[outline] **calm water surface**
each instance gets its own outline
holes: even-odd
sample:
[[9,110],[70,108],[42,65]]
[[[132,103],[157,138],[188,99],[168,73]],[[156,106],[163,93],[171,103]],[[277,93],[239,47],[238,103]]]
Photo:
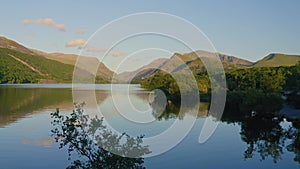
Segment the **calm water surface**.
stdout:
[[[199,144],[198,139],[202,126],[206,118],[214,118],[208,114],[208,103],[200,103],[199,111],[195,125],[185,139],[173,149],[161,155],[145,159],[144,167],[149,168],[248,168],[300,168],[299,127],[299,121],[290,121],[283,118],[272,117],[263,119],[242,117],[237,113],[229,112],[225,113],[214,135],[205,144]],[[58,149],[59,145],[51,137],[51,122],[50,113],[54,112],[56,108],[67,114],[73,110],[72,85],[10,85],[8,86],[0,86],[0,101],[1,105],[0,114],[0,168],[7,169],[11,169],[28,168],[32,169],[39,168],[66,168],[70,163],[66,149]],[[87,87],[81,86],[77,86],[82,92],[82,101],[87,103],[87,111],[97,113],[98,109],[102,112],[109,123],[120,132],[127,132],[132,136],[138,135],[142,132],[146,137],[156,135],[164,131],[177,119],[182,120],[190,115],[186,109],[186,113],[178,114],[178,107],[174,106],[170,106],[167,111],[157,116],[151,110],[153,109],[149,103],[149,92],[143,90],[136,85],[129,86],[131,92],[127,93],[128,85],[115,85],[113,89],[118,89],[117,96],[119,100],[130,98],[131,103],[134,107],[128,105],[126,101],[122,102],[118,102],[119,106],[113,106],[113,99],[109,91],[111,85],[92,85]],[[156,120],[150,123],[144,124],[128,123],[120,114],[120,110],[123,113],[144,112]],[[87,93],[95,87],[97,89],[95,93],[98,106],[97,110],[88,110],[91,99]],[[290,127],[296,132],[288,132]]]

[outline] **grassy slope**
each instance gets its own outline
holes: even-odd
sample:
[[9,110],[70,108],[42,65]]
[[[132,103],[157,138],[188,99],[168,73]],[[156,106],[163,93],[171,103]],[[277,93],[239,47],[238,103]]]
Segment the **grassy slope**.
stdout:
[[[55,53],[46,53],[36,50],[31,50],[33,51],[39,56],[52,60],[71,65],[75,65],[78,57],[78,55],[73,54]],[[88,63],[99,64],[97,72],[97,76],[104,79],[109,81],[113,75],[115,73],[108,68],[103,63],[99,62],[96,58],[88,57],[81,56],[81,62],[83,59],[86,60],[84,64],[78,65],[78,66],[82,68],[88,67],[91,65],[85,65],[85,63],[90,64]]]
[[[38,81],[41,79],[49,79],[54,80],[58,82],[64,83],[68,83],[72,82],[72,79],[74,67],[73,65],[66,64],[53,60],[48,59],[38,56],[23,53],[10,49],[0,48],[1,65],[0,70],[2,76],[0,79],[3,79],[3,73],[8,73],[12,74],[11,77],[32,77],[36,80],[24,81],[20,80],[16,81],[16,80],[9,82],[12,83],[33,83]],[[9,56],[10,54],[18,58],[27,63],[33,67],[37,69],[45,75],[43,76],[39,75],[21,63]],[[98,82],[106,83],[105,81],[101,78],[97,78]],[[3,83],[9,83],[6,81],[0,81]]]
[[270,67],[287,66],[292,66],[297,64],[300,60],[300,55],[294,55],[276,54],[270,54],[264,58],[261,60],[260,60],[254,64],[254,67]]
[[38,82],[38,79],[43,78],[36,72],[35,72],[26,66],[17,61],[13,58],[9,56],[8,55],[8,51],[11,51],[8,49],[4,49],[0,48],[0,83],[33,83]]

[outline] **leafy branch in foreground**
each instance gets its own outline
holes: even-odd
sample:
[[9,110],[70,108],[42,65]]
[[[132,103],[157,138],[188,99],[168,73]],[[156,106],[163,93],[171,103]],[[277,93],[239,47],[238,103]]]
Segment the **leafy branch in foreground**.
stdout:
[[[71,165],[66,168],[73,169],[81,168],[85,169],[90,168],[97,169],[101,168],[105,169],[126,168],[134,168],[138,169],[143,168],[144,159],[141,156],[150,153],[150,152],[147,146],[142,146],[143,136],[133,138],[124,133],[121,136],[110,131],[103,123],[103,118],[91,118],[87,115],[84,115],[82,107],[83,107],[84,103],[81,104],[75,104],[73,112],[68,116],[61,115],[58,108],[55,113],[51,113],[53,129],[51,131],[54,138],[60,145],[60,149],[66,146],[68,147],[69,161],[74,152],[78,154],[80,159],[73,161]],[[129,157],[135,157],[133,158],[127,158]]]

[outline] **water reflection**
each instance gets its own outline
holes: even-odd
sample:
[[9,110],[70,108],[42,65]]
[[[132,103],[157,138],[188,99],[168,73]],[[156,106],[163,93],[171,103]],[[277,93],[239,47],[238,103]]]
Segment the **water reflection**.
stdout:
[[[84,159],[80,158],[72,162],[72,164],[67,168],[91,168],[95,169],[102,168],[143,168],[144,159],[141,156],[151,153],[150,152],[147,146],[142,146],[143,136],[140,136],[135,138],[131,137],[124,133],[124,134],[120,136],[112,132],[103,124],[103,120],[96,117],[91,119],[88,115],[84,115],[82,108],[83,104],[76,104],[73,113],[69,116],[64,116],[59,113],[59,110],[51,114],[53,119],[52,123],[54,128],[51,131],[56,141],[60,143],[60,148],[67,146],[70,158],[72,152],[78,153],[80,157],[84,157]],[[126,158],[131,157],[133,158]]]
[[[186,115],[193,115],[192,113],[190,114],[190,110],[193,110],[198,107],[199,109],[197,115],[197,117],[207,117],[208,115],[208,111],[209,103],[203,102],[205,103],[197,103],[199,104],[183,107],[181,108],[180,106],[172,103],[168,103],[162,106],[160,102],[153,102],[152,101],[151,106],[153,110],[152,114],[156,119],[161,121],[162,120],[174,119],[178,119],[182,120]],[[181,111],[180,112],[180,107],[181,109]]]
[[271,116],[266,117],[254,116],[256,117],[246,118],[241,122],[241,137],[243,141],[247,143],[248,146],[244,153],[245,159],[252,158],[255,152],[259,153],[261,160],[265,160],[268,156],[276,163],[281,157],[283,153],[284,142],[286,138],[285,137],[285,130],[281,127],[280,123],[282,120],[282,118],[273,117]]
[[27,114],[31,114],[42,108],[50,107],[56,105],[64,108],[64,105],[72,100],[71,94],[71,90],[59,89],[36,89],[28,88],[24,89],[20,88],[0,88],[0,101],[1,105],[0,114],[0,127],[3,127],[27,115]]
[[201,102],[197,103],[191,102],[184,105],[182,105],[179,103],[173,103],[165,99],[164,95],[163,95],[157,92],[154,92],[152,100],[149,103],[152,109],[152,115],[158,120],[178,119],[183,120],[184,116],[187,115],[191,115],[193,116],[194,114],[192,110],[198,109],[197,117],[207,117],[208,115],[208,111],[209,103],[207,102]]
[[223,122],[232,123],[236,123],[241,126],[241,130],[240,135],[243,142],[247,143],[247,147],[244,153],[244,158],[247,159],[253,158],[255,154],[259,155],[261,160],[264,160],[268,158],[272,159],[275,164],[281,159],[285,151],[285,149],[295,154],[295,161],[299,162],[300,149],[299,138],[299,128],[300,124],[298,119],[287,119],[282,116],[275,113],[254,113],[251,115],[247,115],[247,113],[240,112],[227,108],[223,115],[222,120]]
[[[0,87],[0,101],[1,105],[0,114],[0,127],[4,127],[9,124],[18,120],[19,119],[24,117],[30,114],[39,113],[39,110],[49,109],[54,110],[52,109],[58,108],[68,110],[72,110],[73,106],[72,89],[68,88],[18,88],[4,87]],[[98,90],[100,91],[96,91],[96,95],[97,103],[100,104],[107,98],[108,94],[104,91]],[[95,92],[93,91],[77,91],[82,93],[82,100],[89,101],[92,99],[88,97],[87,92]],[[80,100],[77,101],[80,102]]]
[[[250,168],[254,165],[259,165],[263,163],[256,163],[255,159],[266,160],[263,164],[269,165],[269,160],[279,163],[278,166],[292,166],[291,162],[295,161],[294,166],[300,164],[300,121],[295,119],[287,119],[275,113],[258,113],[251,114],[238,111],[234,108],[227,107],[221,120],[223,124],[219,127],[234,126],[228,130],[219,129],[223,132],[224,137],[217,141],[212,138],[212,141],[202,147],[194,140],[185,139],[189,141],[187,145],[182,144],[189,150],[178,149],[169,153],[161,157],[172,159],[176,159],[177,156],[185,157],[191,155],[189,159],[196,158],[201,158],[204,162],[209,161],[209,157],[214,157],[227,160],[234,156],[233,160],[242,165],[246,165]],[[72,89],[30,88],[0,88],[0,100],[1,104],[0,115],[0,127],[6,126],[2,129],[1,138],[3,151],[1,158],[3,164],[18,165],[14,163],[15,159],[26,159],[26,162],[39,157],[45,158],[39,162],[40,166],[35,168],[41,168],[42,164],[50,163],[45,157],[57,158],[57,161],[61,160],[60,168],[64,166],[64,153],[56,152],[56,144],[50,148],[51,140],[48,139],[49,125],[49,111],[53,112],[57,107],[66,112],[73,109]],[[121,132],[126,131],[134,131],[128,134],[134,135],[140,131],[145,131],[147,137],[155,135],[162,132],[177,119],[183,119],[187,116],[190,116],[189,110],[199,106],[198,117],[203,118],[214,115],[208,113],[209,103],[200,103],[197,105],[182,107],[183,111],[180,113],[180,105],[170,103],[166,102],[160,105],[159,102],[149,104],[149,97],[147,92],[141,91],[130,93],[130,97],[137,109],[143,111],[149,107],[153,110],[150,114],[157,122],[148,125],[144,124],[139,125],[137,124],[131,125],[123,122],[121,118],[118,118],[122,112],[113,113],[112,99],[108,91],[102,90],[97,90],[96,95],[97,101],[103,113],[113,127],[116,127]],[[114,159],[118,159],[122,163],[143,167],[143,160],[136,164],[132,161],[127,163],[128,159],[123,159],[101,150],[100,151],[108,162],[107,165],[115,165]],[[230,146],[223,148],[222,146],[226,141],[225,137],[232,137],[232,140],[237,142],[226,144],[238,144],[233,151],[233,155],[230,154],[228,158],[222,158],[219,154],[230,152]],[[85,93],[94,91],[82,91],[81,98],[76,102],[87,101],[87,109],[91,99]],[[89,160],[83,157],[73,163],[84,165]],[[41,131],[24,132],[24,127],[38,129]],[[200,129],[196,128],[191,135],[197,137]],[[36,147],[36,155],[26,156],[26,152],[33,152]],[[10,126],[7,125],[17,120],[19,119],[19,125],[15,124]],[[210,155],[210,150],[221,152],[218,154]],[[198,119],[199,128],[203,119]],[[30,118],[25,118],[29,114],[35,114]],[[151,157],[148,165],[154,161]],[[230,163],[224,163],[224,167],[230,165]],[[122,92],[118,97],[125,97]],[[197,167],[196,162],[191,166]],[[126,109],[127,113],[133,109]],[[254,161],[247,163],[251,158]],[[235,136],[239,137],[235,141]],[[12,160],[6,162],[8,158]],[[34,147],[29,145],[38,145]],[[289,158],[291,154],[293,159]],[[40,117],[37,113],[41,113]],[[210,144],[214,141],[214,145]]]
[[[259,154],[260,160],[272,159],[273,162],[276,163],[282,158],[283,154],[287,151],[291,152],[295,154],[294,161],[300,163],[300,123],[299,119],[287,119],[275,112],[272,113],[268,112],[269,113],[259,112],[247,113],[239,111],[233,107],[227,106],[221,120],[223,123],[232,124],[238,124],[241,128],[240,134],[241,140],[247,144],[247,146],[243,154],[244,159],[250,159]],[[163,103],[160,98],[156,99],[150,104],[153,109],[153,116],[158,120],[177,119],[183,119],[185,115],[188,115],[189,109],[193,109],[195,106],[199,106],[199,110],[198,117],[214,116],[214,114],[208,114],[209,103],[199,103],[199,105],[192,105],[189,107],[184,107],[180,113],[180,105],[169,103]],[[270,109],[265,106],[264,109]]]
[[300,165],[300,123],[299,119],[297,120],[293,120],[292,123],[292,127],[290,128],[289,129],[287,133],[287,138],[290,139],[291,139],[291,143],[287,145],[287,150],[294,153],[295,154],[294,161],[299,163]]

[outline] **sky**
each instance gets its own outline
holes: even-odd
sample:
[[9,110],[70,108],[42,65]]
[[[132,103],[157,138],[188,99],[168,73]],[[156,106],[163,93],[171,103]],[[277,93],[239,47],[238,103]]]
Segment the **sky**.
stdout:
[[[187,0],[183,1],[173,0],[160,0],[142,1],[138,0],[120,1],[112,0],[108,1],[86,0],[64,0],[41,1],[29,0],[25,1],[9,0],[2,0],[1,5],[0,19],[2,22],[0,28],[0,35],[16,41],[30,48],[36,49],[47,52],[58,52],[79,54],[81,46],[101,27],[115,19],[128,15],[140,12],[160,12],[175,15],[184,19],[193,24],[203,32],[211,42],[215,48],[217,52],[232,55],[255,62],[270,53],[275,53],[300,54],[300,1],[296,0],[266,0],[262,1],[256,0],[251,1],[241,0]],[[111,55],[120,58],[132,52],[125,44],[112,52]],[[165,57],[170,57],[172,52],[185,52],[183,48],[175,46],[167,52],[160,52]],[[114,58],[108,63],[109,67],[114,67]],[[158,56],[150,56],[143,59],[149,61]],[[111,47],[109,46],[96,46],[103,50]],[[149,20],[150,24],[156,21]]]

